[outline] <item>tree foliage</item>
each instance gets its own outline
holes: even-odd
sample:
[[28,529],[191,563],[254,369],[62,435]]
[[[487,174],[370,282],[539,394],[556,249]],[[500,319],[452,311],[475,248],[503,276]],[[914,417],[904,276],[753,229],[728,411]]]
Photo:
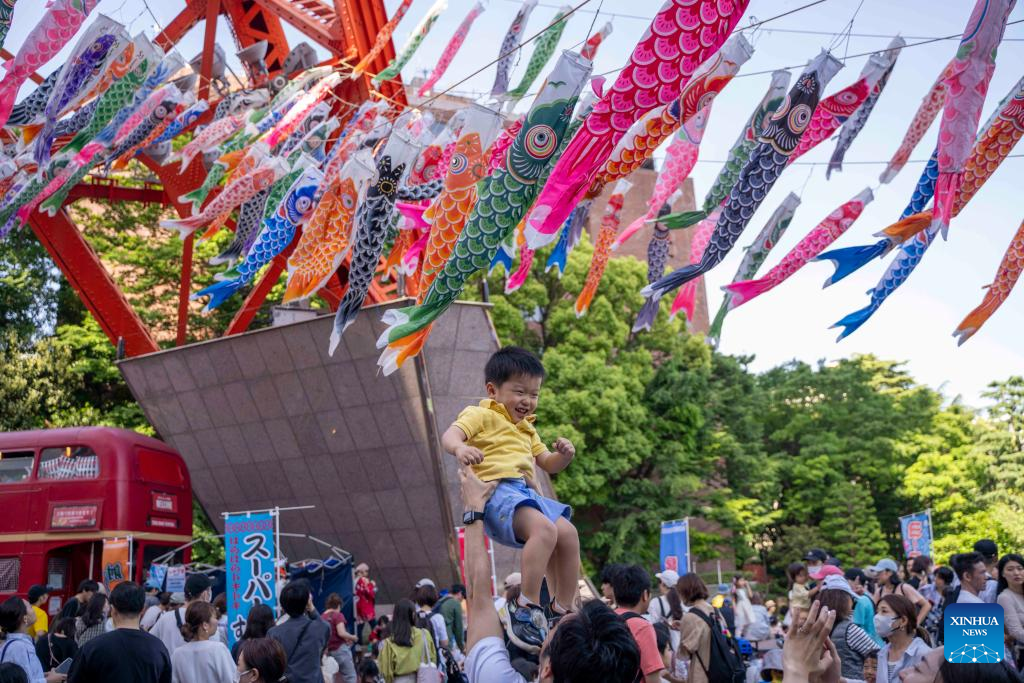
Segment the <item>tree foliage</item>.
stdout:
[[[574,440],[579,455],[569,468],[552,479],[559,497],[573,506],[587,569],[595,570],[608,561],[657,562],[660,522],[685,516],[704,520],[692,530],[691,549],[695,558],[761,562],[775,577],[810,547],[826,547],[848,564],[858,565],[901,554],[898,516],[930,508],[936,533],[935,553],[940,561],[986,535],[1006,547],[1024,547],[1024,377],[1011,377],[989,386],[987,414],[944,402],[939,393],[914,381],[901,363],[865,355],[814,364],[793,361],[758,375],[748,369],[753,358],[718,354],[662,311],[650,333],[632,334],[630,329],[644,301],[638,292],[646,282],[646,265],[631,258],[612,258],[587,315],[577,319],[572,304],[583,285],[593,250],[586,238],[570,255],[564,277],[544,272],[545,252],[538,253],[526,284],[515,293],[491,295],[494,324],[503,342],[523,345],[542,354],[548,373],[538,412],[538,429],[547,443],[562,435]],[[0,430],[104,423],[153,433],[114,364],[114,349],[30,233],[22,230],[9,237],[0,253]],[[154,227],[165,209],[139,204],[99,202],[72,207],[76,221],[142,317],[165,346],[173,340],[181,248],[174,234]],[[244,297],[243,291],[213,315],[190,309],[189,338],[202,339],[221,334]],[[199,505],[195,506],[195,558],[216,564],[223,549]],[[204,264],[230,237],[225,233],[197,246],[195,286],[212,283],[213,271]],[[486,281],[490,292],[503,292],[504,278],[496,274]],[[281,297],[279,284],[254,325],[266,323],[268,306]],[[142,172],[136,168],[128,182],[141,182]],[[478,296],[479,279],[465,296]]]

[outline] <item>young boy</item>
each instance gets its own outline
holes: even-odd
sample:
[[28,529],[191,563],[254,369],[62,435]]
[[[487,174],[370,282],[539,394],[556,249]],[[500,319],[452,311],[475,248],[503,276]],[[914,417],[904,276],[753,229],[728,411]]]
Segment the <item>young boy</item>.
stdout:
[[569,506],[541,496],[531,486],[535,464],[550,474],[562,471],[575,457],[575,448],[568,439],[559,438],[548,451],[533,426],[540,388],[546,373],[541,361],[526,349],[506,346],[491,356],[485,367],[485,379],[488,398],[463,410],[442,438],[444,449],[456,456],[461,466],[471,466],[477,477],[486,482],[499,482],[483,510],[467,512],[466,524],[482,519],[487,536],[504,545],[523,549],[521,595],[515,604],[508,605],[509,618],[507,629],[510,640],[521,649],[538,653],[548,628],[548,616],[540,605],[541,585],[546,573],[553,598],[547,613],[554,619],[566,614],[574,603],[580,566],[578,534],[570,519],[572,510]]

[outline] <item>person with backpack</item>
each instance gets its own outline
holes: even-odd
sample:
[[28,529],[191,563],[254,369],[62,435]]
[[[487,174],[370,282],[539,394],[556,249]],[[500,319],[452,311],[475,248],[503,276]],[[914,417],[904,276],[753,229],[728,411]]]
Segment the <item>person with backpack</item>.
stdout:
[[650,578],[646,570],[638,565],[629,565],[624,567],[612,577],[612,585],[616,606],[615,613],[624,618],[639,648],[640,654],[640,671],[646,683],[660,683],[664,665],[657,643],[657,639],[652,623],[642,616],[646,611],[650,601]]
[[416,618],[416,626],[427,631],[430,636],[437,655],[439,668],[444,669],[447,661],[450,657],[448,634],[444,618],[436,609],[439,599],[438,591],[433,581],[428,578],[424,578],[417,582],[413,596],[414,601],[417,607]]
[[457,660],[461,660],[464,649],[464,630],[462,602],[465,598],[466,587],[458,582],[451,586],[449,593],[439,599],[432,611],[437,612],[443,617],[446,627],[450,649]]
[[709,594],[707,587],[697,574],[689,573],[680,578],[677,589],[688,610],[680,623],[681,639],[679,649],[680,655],[689,657],[689,683],[742,683],[745,679],[745,669],[734,639],[726,638],[724,620],[715,608],[708,602]]

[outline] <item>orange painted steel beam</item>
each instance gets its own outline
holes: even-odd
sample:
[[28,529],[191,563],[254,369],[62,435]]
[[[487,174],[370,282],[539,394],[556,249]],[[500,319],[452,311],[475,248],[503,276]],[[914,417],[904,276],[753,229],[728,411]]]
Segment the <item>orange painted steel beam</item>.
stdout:
[[[4,48],[0,48],[0,56],[4,61],[13,60],[15,56]],[[37,72],[33,72],[28,78],[37,84],[42,83],[45,79]]]
[[334,11],[330,6],[318,0],[251,0],[267,11],[293,26],[305,35],[338,56],[344,55],[348,47],[335,31],[330,30],[336,18]]
[[222,0],[222,11],[229,19],[240,48],[246,48],[261,40],[267,40],[268,48],[264,61],[270,74],[283,68],[284,61],[289,52],[289,46],[280,18],[253,0]]
[[133,309],[96,254],[66,213],[62,210],[53,217],[36,211],[31,214],[29,222],[35,234],[111,342],[116,345],[120,337],[124,339],[126,355],[132,356],[155,351],[159,348],[141,319]]
[[185,34],[206,16],[207,0],[187,0],[184,8],[163,30],[153,41],[157,46],[166,51],[178,43]]

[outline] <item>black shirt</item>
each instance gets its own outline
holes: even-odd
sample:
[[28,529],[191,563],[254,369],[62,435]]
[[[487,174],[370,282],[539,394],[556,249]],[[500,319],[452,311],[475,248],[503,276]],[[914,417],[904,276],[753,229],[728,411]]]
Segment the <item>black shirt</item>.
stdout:
[[60,614],[60,618],[67,617],[74,619],[79,616],[82,607],[82,603],[75,597],[72,597],[63,607]]
[[48,672],[60,665],[65,659],[70,658],[74,659],[78,652],[78,646],[74,638],[56,636],[51,633],[39,638],[36,642],[36,653],[41,663],[44,672]]
[[323,680],[321,669],[321,657],[328,643],[330,629],[328,625],[319,619],[312,619],[306,614],[292,618],[282,624],[272,627],[268,632],[268,636],[278,641],[286,651],[287,663],[286,675],[289,683],[318,683]]
[[164,644],[156,637],[138,629],[120,628],[91,639],[80,650],[78,656],[72,664],[68,679],[68,683],[171,683],[171,668],[170,657]]

